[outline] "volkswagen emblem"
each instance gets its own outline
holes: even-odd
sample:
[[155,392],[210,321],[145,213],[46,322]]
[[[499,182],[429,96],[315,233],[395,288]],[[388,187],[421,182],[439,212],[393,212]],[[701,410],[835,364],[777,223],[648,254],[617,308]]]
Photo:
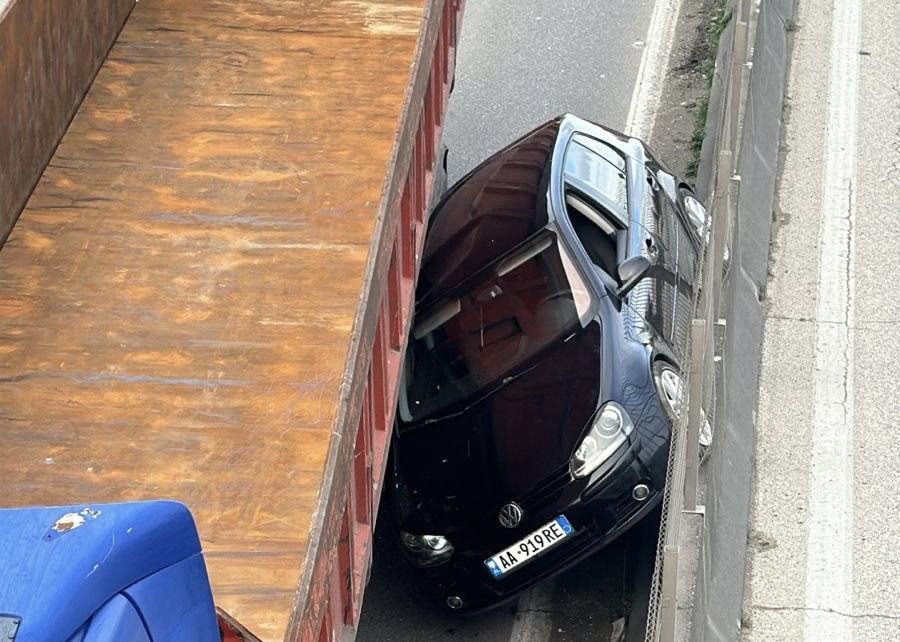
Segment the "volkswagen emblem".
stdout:
[[504,505],[500,510],[498,516],[498,521],[503,527],[511,529],[517,527],[520,523],[523,517],[523,510],[521,506],[515,502],[511,502]]

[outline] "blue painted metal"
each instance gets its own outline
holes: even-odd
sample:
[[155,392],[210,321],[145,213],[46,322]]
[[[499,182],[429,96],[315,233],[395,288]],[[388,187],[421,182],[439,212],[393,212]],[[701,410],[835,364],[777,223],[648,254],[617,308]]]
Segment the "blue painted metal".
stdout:
[[[151,628],[144,639],[157,641],[214,642],[218,640],[215,613],[196,528],[187,507],[177,502],[159,501],[44,508],[0,509],[0,612],[21,618],[15,640],[19,642],[55,642],[63,640],[98,642],[142,639],[126,610],[113,617],[120,598],[104,607],[115,595],[128,600],[143,626]],[[109,631],[109,622],[117,616],[125,631]],[[173,598],[187,603],[175,609]],[[97,613],[97,630],[91,620]]]
[[[211,640],[218,642],[218,631],[212,597],[209,587],[205,565],[202,556],[195,555],[147,578],[122,591],[138,608],[152,640],[164,642],[173,641],[197,642]],[[84,642],[101,642],[89,637]],[[118,642],[117,638],[110,638],[109,642]]]
[[93,617],[83,641],[115,640],[119,642],[150,642],[150,638],[144,625],[139,615],[132,604],[127,598],[120,594],[115,596],[105,603]]

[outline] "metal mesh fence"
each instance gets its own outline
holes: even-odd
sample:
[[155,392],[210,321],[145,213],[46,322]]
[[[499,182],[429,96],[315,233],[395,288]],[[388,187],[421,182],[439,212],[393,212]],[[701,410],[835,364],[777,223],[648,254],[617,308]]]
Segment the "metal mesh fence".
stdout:
[[[701,416],[713,426],[715,419],[713,415],[715,376],[705,376],[707,369],[690,367],[681,383],[683,389],[679,397],[678,420],[673,425],[666,475],[666,484],[662,501],[663,507],[653,575],[651,582],[646,637],[646,642],[655,642],[660,639],[661,629],[660,607],[674,608],[674,603],[666,603],[675,597],[663,596],[665,563],[677,564],[677,550],[673,550],[679,540],[686,471],[686,461],[689,455],[688,449],[694,449],[695,462],[700,462],[699,443],[689,441],[689,391],[694,376],[703,376],[703,412]],[[711,307],[712,297],[706,295],[704,283],[710,283],[708,265],[711,261],[710,243],[705,243],[701,257],[700,287],[695,288],[692,308],[695,312],[694,317],[705,320],[707,329],[712,326]],[[681,363],[693,366],[691,358],[696,352],[693,342],[698,333],[688,333],[680,345],[682,356]],[[704,358],[713,352],[712,342],[707,338],[701,348]],[[714,333],[702,333],[703,337],[712,337]]]
[[687,370],[677,423],[673,427],[663,500],[662,515],[654,568],[650,589],[645,642],[673,642],[676,632],[677,574],[681,521],[686,502],[694,507],[697,500],[697,467],[709,450],[700,448],[696,440],[705,424],[714,432],[716,421],[717,320],[719,315],[719,289],[729,264],[728,250],[726,244],[737,200],[734,192],[740,181],[733,176],[734,165],[732,152],[740,135],[740,122],[744,79],[742,67],[749,56],[747,32],[750,5],[744,0],[733,0],[732,22],[720,41],[720,47],[727,47],[730,54],[724,58],[734,62],[716,70],[718,85],[723,88],[724,97],[708,118],[718,125],[708,129],[715,137],[713,188],[709,206],[709,229],[705,232],[699,281],[692,304],[694,323],[692,330],[684,339],[682,362]]

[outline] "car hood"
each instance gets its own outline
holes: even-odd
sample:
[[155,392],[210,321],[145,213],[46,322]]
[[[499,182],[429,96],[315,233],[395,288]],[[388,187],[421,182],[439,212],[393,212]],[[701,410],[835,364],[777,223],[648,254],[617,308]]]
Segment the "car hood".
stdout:
[[[526,494],[549,477],[567,468],[569,460],[598,406],[601,395],[601,350],[598,323],[591,324],[543,353],[537,363],[455,415],[405,430],[399,440],[398,459],[404,481],[427,522],[435,520],[445,529],[453,520],[440,519],[439,512],[469,512]],[[428,511],[430,503],[442,508]]]

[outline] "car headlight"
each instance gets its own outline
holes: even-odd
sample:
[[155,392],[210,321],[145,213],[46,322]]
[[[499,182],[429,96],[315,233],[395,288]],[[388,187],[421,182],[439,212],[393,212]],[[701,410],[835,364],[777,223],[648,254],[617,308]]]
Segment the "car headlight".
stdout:
[[570,464],[571,473],[576,478],[583,478],[595,470],[626,441],[633,429],[633,423],[625,410],[618,404],[614,402],[607,402],[596,416],[589,432],[584,438],[572,458]]
[[419,566],[430,566],[446,560],[453,554],[454,548],[446,537],[439,535],[419,535],[401,531],[401,541]]

